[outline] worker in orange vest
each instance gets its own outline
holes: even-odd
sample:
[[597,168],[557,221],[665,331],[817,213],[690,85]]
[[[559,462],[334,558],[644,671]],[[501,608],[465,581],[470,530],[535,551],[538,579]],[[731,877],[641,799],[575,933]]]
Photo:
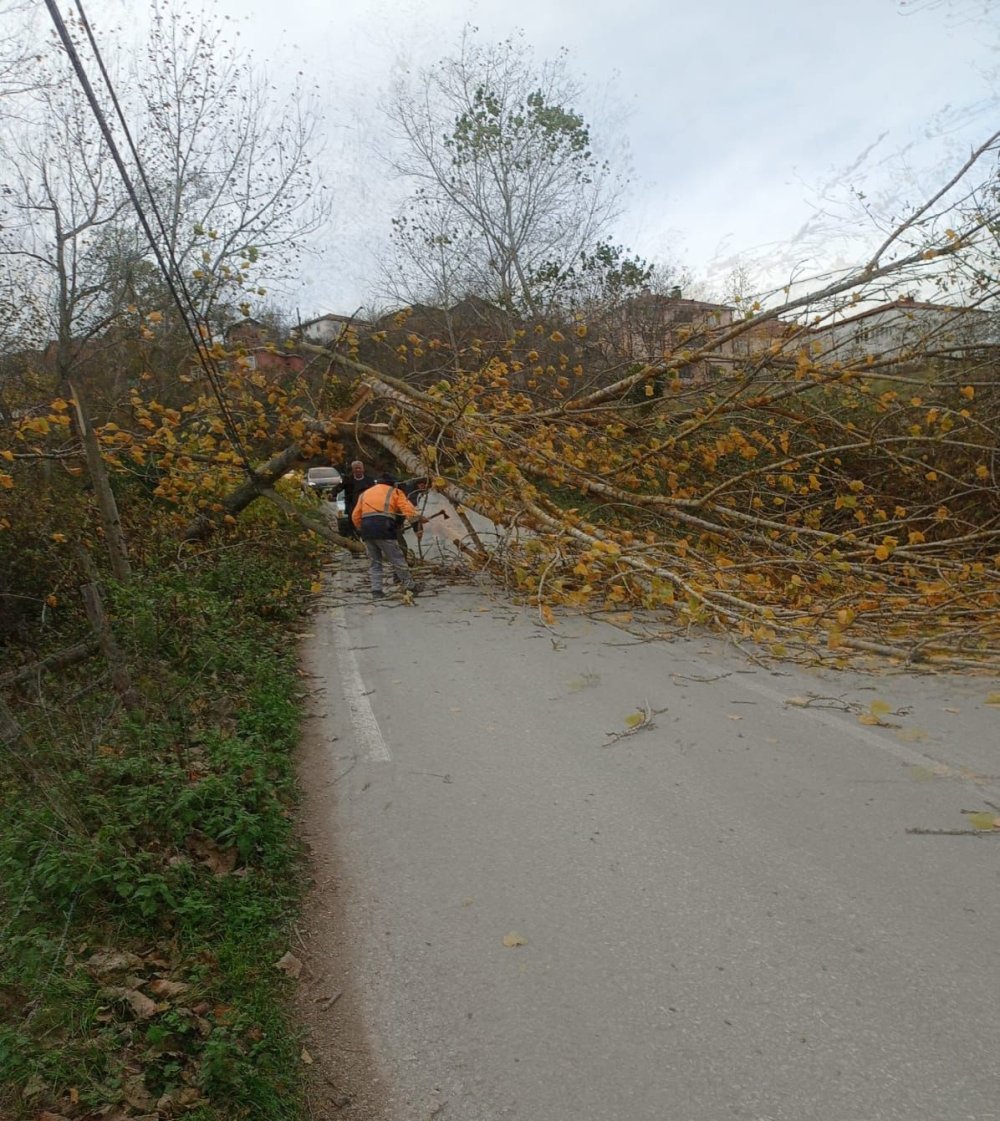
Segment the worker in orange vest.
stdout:
[[398,518],[405,518],[418,527],[427,521],[398,486],[395,477],[381,474],[375,484],[361,493],[352,512],[352,521],[365,546],[369,561],[369,570],[373,599],[383,598],[383,561],[391,565],[397,581],[405,591],[417,593],[424,589],[414,580],[397,538]]

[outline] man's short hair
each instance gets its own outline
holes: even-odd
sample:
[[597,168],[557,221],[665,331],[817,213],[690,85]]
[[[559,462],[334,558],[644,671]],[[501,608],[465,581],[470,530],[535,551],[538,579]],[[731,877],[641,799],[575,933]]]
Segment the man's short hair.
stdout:
[[359,460],[355,460],[350,463],[350,467],[353,469],[355,467],[360,467],[364,470],[364,465],[363,461]]

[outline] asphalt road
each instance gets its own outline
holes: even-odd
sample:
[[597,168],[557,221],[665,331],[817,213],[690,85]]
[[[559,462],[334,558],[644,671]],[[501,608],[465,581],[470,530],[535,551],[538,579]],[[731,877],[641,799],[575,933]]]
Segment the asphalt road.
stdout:
[[995,678],[903,674],[869,675],[762,665],[718,639],[649,642],[589,619],[560,619],[553,629],[473,584],[446,586],[434,580],[415,606],[367,602],[364,564],[354,560],[337,578],[305,649],[309,665],[329,683],[321,724],[335,788],[339,858],[344,869],[351,969],[384,1089],[386,1121],[998,1121],[1000,1105],[1000,837],[907,832],[969,829],[968,811],[1000,812],[1000,709],[985,702],[1000,686]]

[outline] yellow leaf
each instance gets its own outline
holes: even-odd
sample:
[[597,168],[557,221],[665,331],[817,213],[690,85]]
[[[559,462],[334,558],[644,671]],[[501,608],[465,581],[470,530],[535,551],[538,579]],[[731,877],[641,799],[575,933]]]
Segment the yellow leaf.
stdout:
[[545,623],[551,626],[556,621],[553,613],[547,605],[543,605],[541,609],[541,613]]
[[984,703],[993,706],[1000,706],[1000,692],[992,692],[987,695]]
[[916,743],[923,742],[928,739],[928,734],[924,729],[917,727],[899,729],[897,736],[902,742],[911,743]]
[[46,598],[45,602],[48,606],[53,608],[58,605],[58,600],[57,596],[53,594],[49,594]]
[[968,385],[961,387],[960,392],[964,397],[970,400],[974,398],[975,394],[975,388],[971,385]]
[[4,473],[0,473],[0,487],[11,489],[15,486],[13,476]]
[[883,723],[877,715],[870,713],[861,713],[858,718],[859,723],[870,726],[878,726]]
[[889,548],[884,545],[879,545],[874,551],[874,556],[880,561],[884,561],[888,559],[891,554]]
[[634,712],[625,718],[625,723],[628,728],[636,728],[642,725],[646,721],[645,713],[641,712]]
[[910,775],[917,781],[932,781],[938,778],[943,778],[951,776],[951,769],[943,764],[936,764],[930,767],[916,765],[909,768]]
[[321,582],[316,582],[314,581],[311,585],[310,589],[313,594],[317,594],[323,591],[323,586]]
[[969,822],[972,827],[977,830],[989,831],[997,828],[995,814],[988,812],[975,812],[966,815]]
[[526,945],[528,941],[516,932],[510,932],[503,937],[502,944],[508,948],[513,948]]
[[877,716],[885,715],[893,711],[891,704],[883,700],[873,700],[869,707],[869,711],[873,714]]
[[11,463],[14,459],[14,454],[10,451],[5,449],[0,453],[0,457]]

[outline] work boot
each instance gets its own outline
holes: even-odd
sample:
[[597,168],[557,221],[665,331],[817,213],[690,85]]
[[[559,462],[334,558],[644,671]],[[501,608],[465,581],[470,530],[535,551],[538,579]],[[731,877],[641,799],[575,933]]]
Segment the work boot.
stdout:
[[372,591],[372,595],[373,599],[379,599],[384,598],[385,594],[383,590],[379,589]]
[[421,594],[424,590],[424,585],[418,582],[414,582],[408,590],[415,594]]

